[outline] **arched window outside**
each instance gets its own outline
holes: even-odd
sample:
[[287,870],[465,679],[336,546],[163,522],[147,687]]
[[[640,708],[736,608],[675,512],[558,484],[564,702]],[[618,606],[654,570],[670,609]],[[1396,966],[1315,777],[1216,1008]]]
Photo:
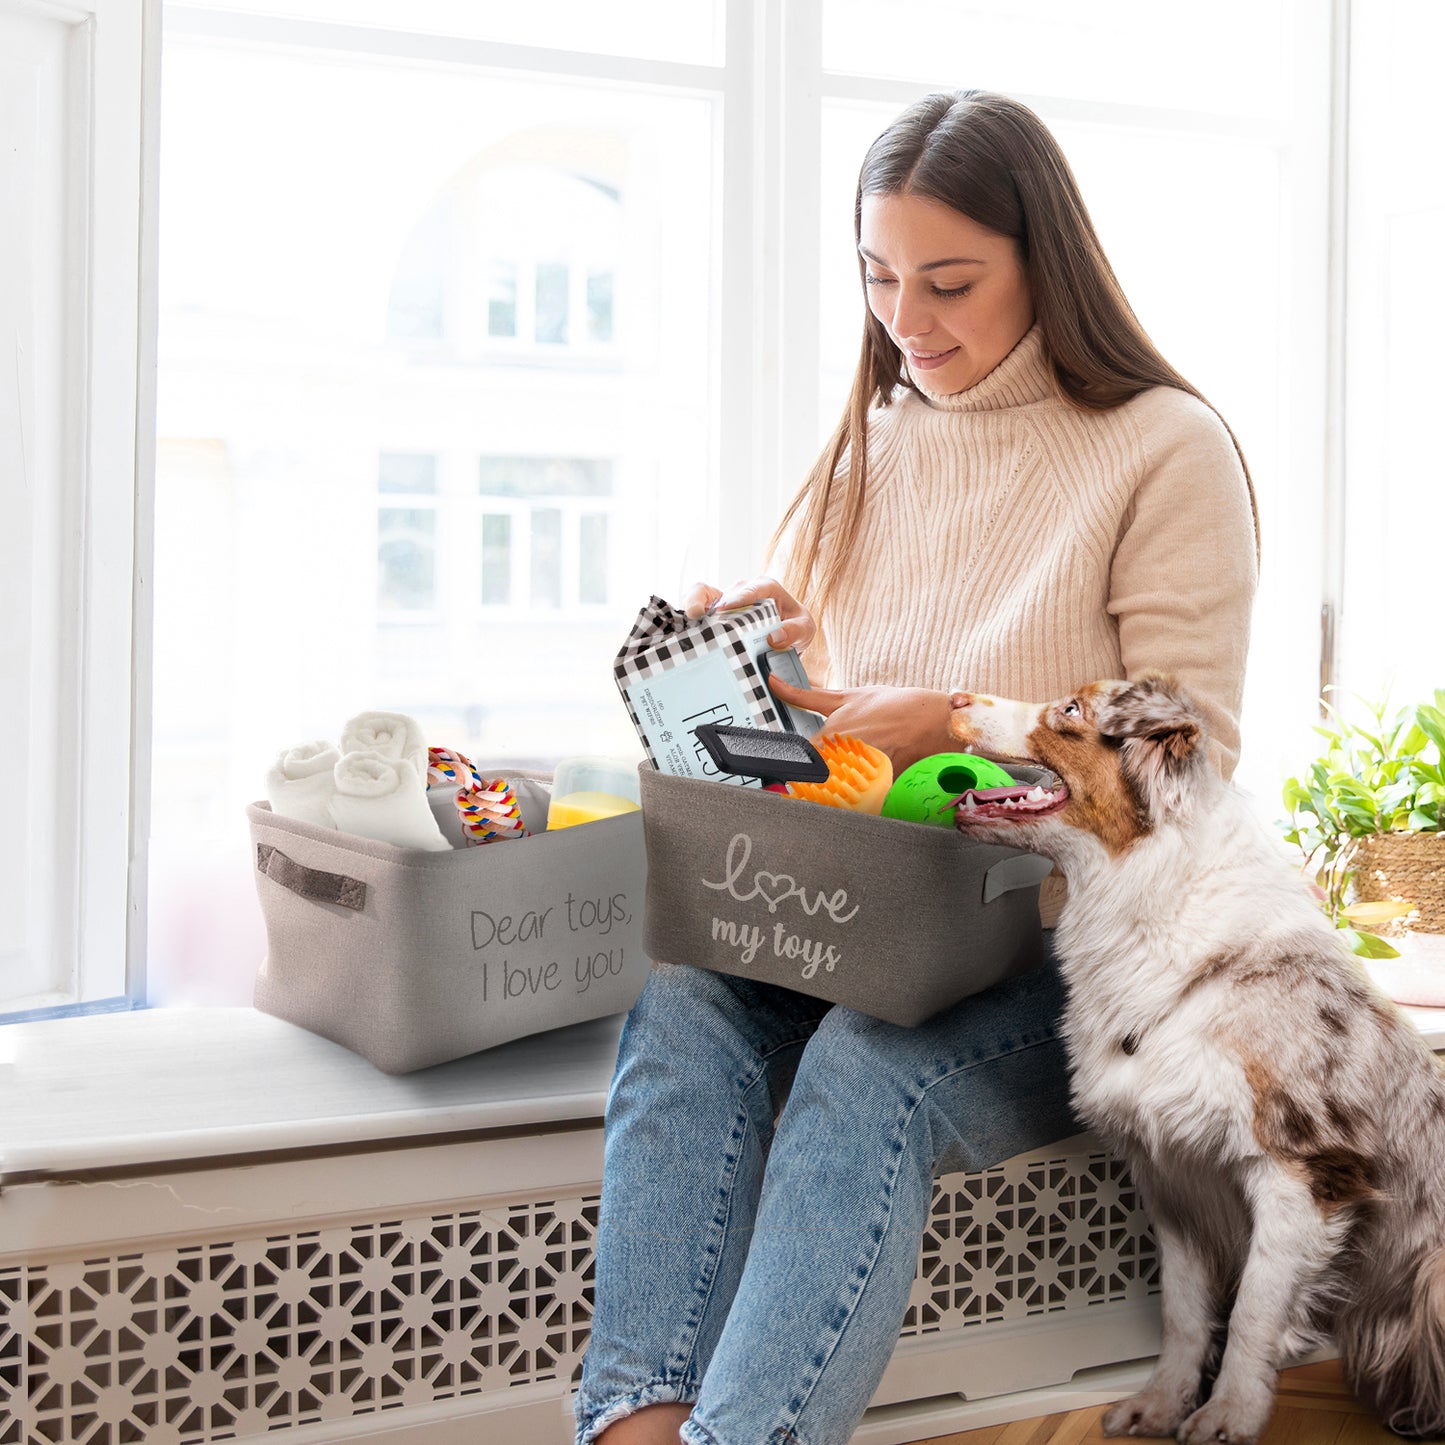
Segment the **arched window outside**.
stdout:
[[452,178],[414,225],[399,259],[388,303],[386,338],[396,343],[442,343],[460,359],[482,359],[499,348],[563,348],[593,351],[610,347],[616,339],[615,282],[621,222],[618,188],[608,181],[549,163],[500,164],[481,157]]

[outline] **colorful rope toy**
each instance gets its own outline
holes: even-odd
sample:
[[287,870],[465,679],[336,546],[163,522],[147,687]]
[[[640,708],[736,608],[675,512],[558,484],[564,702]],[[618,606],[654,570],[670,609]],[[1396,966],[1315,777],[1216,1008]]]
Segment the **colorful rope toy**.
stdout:
[[428,751],[427,786],[450,786],[456,789],[454,801],[468,845],[478,845],[501,839],[529,837],[514,791],[505,779],[484,780],[472,761],[463,754],[444,748],[430,747]]

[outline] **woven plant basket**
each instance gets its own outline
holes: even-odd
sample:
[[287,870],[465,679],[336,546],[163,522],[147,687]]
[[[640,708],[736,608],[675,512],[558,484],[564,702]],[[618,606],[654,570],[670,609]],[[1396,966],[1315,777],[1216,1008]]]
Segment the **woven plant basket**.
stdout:
[[1399,937],[1408,933],[1445,934],[1445,832],[1391,832],[1361,838],[1354,857],[1355,873],[1352,889],[1356,902],[1407,901],[1415,905],[1411,912],[1378,931],[1386,937]]

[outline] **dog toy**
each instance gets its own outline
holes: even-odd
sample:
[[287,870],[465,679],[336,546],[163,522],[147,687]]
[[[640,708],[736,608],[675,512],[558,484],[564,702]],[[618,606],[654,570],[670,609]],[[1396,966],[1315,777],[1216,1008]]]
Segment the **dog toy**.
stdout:
[[1015,781],[1004,769],[988,760],[969,753],[940,753],[924,758],[904,771],[892,785],[882,806],[882,816],[931,825],[952,827],[954,819],[952,804],[967,790],[1012,785]]
[[485,785],[477,768],[466,755],[445,748],[429,747],[428,752],[427,784],[446,785],[465,790],[482,790]]
[[454,799],[468,843],[480,844],[503,839],[514,839],[530,836],[523,822],[514,791],[504,778],[487,782],[480,789],[459,789]]
[[473,762],[464,754],[446,748],[430,747],[428,751],[427,786],[450,786],[456,789],[453,800],[458,812],[464,836],[468,844],[481,844],[502,839],[528,837],[514,791],[504,779],[484,780]]
[[814,740],[814,745],[828,765],[829,775],[823,782],[791,781],[787,790],[792,796],[829,806],[840,807],[876,815],[881,811],[893,781],[892,763],[884,752],[848,734],[826,734]]

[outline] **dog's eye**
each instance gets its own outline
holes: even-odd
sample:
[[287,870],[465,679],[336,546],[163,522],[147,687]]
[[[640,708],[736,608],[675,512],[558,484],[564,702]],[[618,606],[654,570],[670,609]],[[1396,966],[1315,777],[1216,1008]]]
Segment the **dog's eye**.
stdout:
[[1064,717],[1080,716],[1082,711],[1081,707],[1077,700],[1072,700],[1062,706],[1061,713]]

